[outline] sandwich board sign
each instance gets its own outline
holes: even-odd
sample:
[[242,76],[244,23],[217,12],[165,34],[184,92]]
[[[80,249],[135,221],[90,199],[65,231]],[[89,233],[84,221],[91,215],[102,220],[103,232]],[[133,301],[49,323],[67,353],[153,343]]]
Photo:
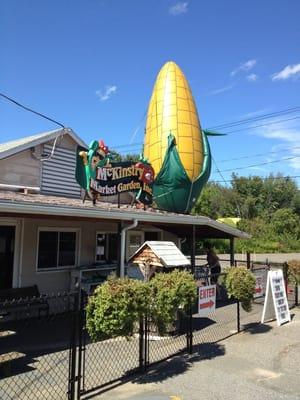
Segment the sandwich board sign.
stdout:
[[268,272],[266,293],[261,323],[264,323],[264,321],[276,318],[278,327],[284,323],[292,321],[291,320],[287,298],[286,293],[284,282],[283,274],[282,270],[273,270]]
[[199,291],[198,314],[202,317],[204,317],[211,313],[215,311],[216,297],[216,285],[209,285],[207,286],[199,286]]

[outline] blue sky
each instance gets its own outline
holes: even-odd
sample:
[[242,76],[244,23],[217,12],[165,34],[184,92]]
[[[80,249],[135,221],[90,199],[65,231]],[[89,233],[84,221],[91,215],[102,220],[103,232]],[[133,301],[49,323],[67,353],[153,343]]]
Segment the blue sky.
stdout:
[[[143,141],[144,116],[157,73],[166,61],[173,60],[181,67],[190,83],[197,105],[202,127],[208,127],[293,107],[300,106],[300,24],[300,4],[298,0],[242,2],[237,0],[184,1],[168,0],[54,0],[50,1],[30,0],[25,1],[11,0],[0,2],[0,38],[1,52],[0,75],[0,91],[70,127],[87,142],[95,138],[102,138],[111,147]],[[282,117],[265,121],[274,124],[262,127],[255,127],[258,123],[246,126],[252,128],[210,140],[214,158],[225,179],[229,179],[233,169],[241,175],[257,174],[265,177],[270,172],[281,172],[286,175],[300,175],[300,117],[300,110]],[[57,128],[54,124],[26,112],[0,98],[0,142]],[[251,165],[291,157],[296,158],[259,166],[237,169]],[[227,160],[256,154],[264,155],[223,162]],[[214,171],[210,179],[221,180],[220,175]],[[140,146],[130,148],[137,153]]]

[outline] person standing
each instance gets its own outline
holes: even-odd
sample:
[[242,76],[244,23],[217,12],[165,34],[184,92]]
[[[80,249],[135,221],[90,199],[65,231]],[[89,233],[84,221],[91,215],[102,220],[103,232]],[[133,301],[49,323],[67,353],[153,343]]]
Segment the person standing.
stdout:
[[210,282],[213,286],[215,283],[217,292],[217,297],[220,298],[220,289],[218,283],[218,279],[219,275],[221,272],[221,266],[219,260],[219,258],[215,252],[211,244],[206,244],[205,248],[207,255],[207,262],[210,270],[210,274],[212,275],[210,279]]

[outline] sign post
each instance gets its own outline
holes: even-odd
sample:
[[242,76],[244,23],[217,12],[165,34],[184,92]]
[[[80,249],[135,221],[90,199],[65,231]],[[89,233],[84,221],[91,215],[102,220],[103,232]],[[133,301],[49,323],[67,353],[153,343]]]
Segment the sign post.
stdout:
[[199,289],[199,295],[198,312],[202,318],[203,317],[204,317],[211,313],[215,311],[216,297],[216,285],[210,285],[206,286],[200,286]]
[[291,320],[287,298],[286,293],[284,282],[283,274],[282,270],[273,270],[268,272],[266,293],[261,323],[264,323],[264,321],[276,318],[278,326],[282,325],[283,323],[290,322]]

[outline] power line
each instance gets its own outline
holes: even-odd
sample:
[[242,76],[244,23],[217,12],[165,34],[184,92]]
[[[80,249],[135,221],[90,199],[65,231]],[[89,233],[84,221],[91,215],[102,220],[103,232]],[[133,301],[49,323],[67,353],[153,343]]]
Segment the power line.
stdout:
[[[245,169],[257,166],[266,165],[275,163],[285,161],[291,160],[300,157],[300,155],[298,155],[296,156],[283,158],[281,159],[269,161],[261,163],[253,164],[247,166],[239,167],[238,167],[231,169],[222,170],[221,172],[229,172],[238,170]],[[219,172],[218,170],[217,172]]]
[[271,122],[264,124],[256,125],[248,127],[242,128],[239,129],[226,132],[224,133],[229,134],[240,132],[246,130],[253,129],[255,128],[268,126],[281,123],[284,122],[295,120],[300,118],[300,116],[296,116],[296,117],[285,119],[280,120],[272,122]]
[[[261,178],[263,180],[269,180],[286,179],[293,179],[300,178],[300,175],[296,175],[292,176],[280,176],[270,177],[266,177],[254,176]],[[209,183],[222,183],[225,181],[221,180],[209,180],[208,184]],[[235,181],[234,179],[229,179],[231,180],[225,180],[226,183],[231,183]],[[237,179],[242,178],[244,177],[237,177]],[[248,178],[247,176],[246,178]]]
[[229,128],[235,126],[241,125],[255,121],[263,120],[264,119],[273,118],[280,115],[284,115],[295,112],[300,111],[300,106],[290,108],[271,113],[263,114],[259,116],[235,121],[221,124],[213,126],[206,128],[209,130],[220,129],[224,129]]
[[[266,153],[257,153],[259,154],[248,155],[235,158],[229,159],[219,160],[218,163],[233,161],[236,161],[242,159],[254,158],[255,157],[266,156]],[[294,149],[300,149],[300,146],[296,146],[294,147],[288,147],[284,149],[275,151],[268,152],[268,156],[270,154],[276,154],[282,152],[288,151]]]
[[[222,179],[226,186],[227,183],[224,177],[218,167],[213,157],[212,158],[212,159],[214,163],[216,168]],[[234,198],[234,200],[236,207],[239,218],[241,216],[240,207],[236,198]]]
[[[246,130],[253,129],[255,128],[268,126],[298,119],[300,119],[300,116],[295,116],[297,117],[294,117],[286,119],[279,119],[279,120],[263,124],[246,127],[230,131],[223,133],[230,134]],[[135,142],[137,143],[119,145],[113,147],[114,149],[123,148],[125,149],[128,148],[140,146],[144,143],[142,142]],[[253,121],[257,119],[255,118],[254,118]],[[223,162],[222,160],[218,162]],[[209,129],[213,129],[211,128],[206,128]],[[300,112],[300,108],[299,106],[299,110]]]
[[65,128],[65,126],[61,123],[55,120],[28,107],[11,98],[6,95],[2,93],[0,93],[0,96],[11,102],[20,107],[43,118],[48,120],[62,127],[63,128]]

